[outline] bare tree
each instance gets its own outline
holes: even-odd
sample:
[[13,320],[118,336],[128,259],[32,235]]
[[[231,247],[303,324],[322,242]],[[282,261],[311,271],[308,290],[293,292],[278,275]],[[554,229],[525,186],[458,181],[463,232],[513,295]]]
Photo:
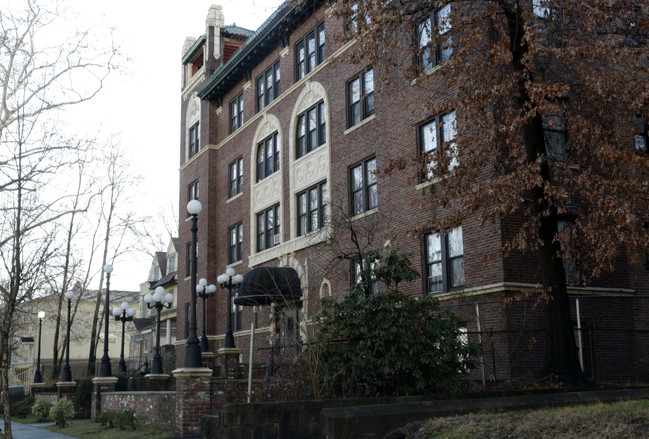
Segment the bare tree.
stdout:
[[0,282],[4,311],[0,324],[0,346],[2,363],[1,386],[5,425],[5,437],[12,438],[8,397],[11,333],[19,304],[31,298],[41,287],[43,272],[52,253],[51,244],[57,231],[56,222],[70,213],[84,210],[86,206],[76,209],[70,206],[66,189],[56,177],[68,165],[76,161],[77,153],[83,146],[83,142],[68,141],[53,118],[49,117],[53,112],[91,99],[99,92],[106,76],[113,68],[114,47],[101,51],[103,44],[93,41],[89,32],[69,32],[57,40],[50,31],[62,17],[55,5],[50,9],[42,7],[38,1],[25,0],[19,9],[0,9],[0,164],[0,185],[2,200],[2,213],[0,249],[3,264],[6,269]]

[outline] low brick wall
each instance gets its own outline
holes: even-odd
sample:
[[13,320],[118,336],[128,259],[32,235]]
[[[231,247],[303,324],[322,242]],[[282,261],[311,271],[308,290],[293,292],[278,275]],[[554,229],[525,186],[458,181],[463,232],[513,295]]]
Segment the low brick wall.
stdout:
[[309,438],[319,438],[321,433],[321,412],[326,408],[342,408],[361,405],[419,401],[426,399],[426,397],[401,397],[399,398],[372,398],[300,401],[286,402],[266,402],[246,404],[229,404],[222,407],[219,414],[212,416],[205,417],[202,422],[203,437],[213,439],[248,439],[252,437],[256,439]]
[[137,419],[141,422],[147,425],[151,425],[166,430],[175,430],[176,392],[170,391],[147,392],[143,391],[139,392],[135,392],[110,392],[102,393],[101,398],[101,406],[103,410],[122,410],[131,408],[135,410]]

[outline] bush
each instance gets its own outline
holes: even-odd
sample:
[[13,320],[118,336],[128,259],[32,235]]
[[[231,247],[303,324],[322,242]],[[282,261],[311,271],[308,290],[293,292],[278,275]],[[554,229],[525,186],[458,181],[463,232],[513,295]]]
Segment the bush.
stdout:
[[115,390],[118,391],[127,391],[128,389],[128,384],[129,380],[128,375],[127,375],[123,372],[118,372],[114,375],[119,379],[115,385]]
[[41,398],[38,398],[33,405],[31,410],[33,415],[36,416],[39,421],[46,421],[48,418],[53,404],[45,399]]
[[80,418],[86,419],[90,417],[90,413],[92,401],[93,387],[92,377],[85,377],[78,381],[75,393],[73,397],[73,401],[76,407],[79,411]]
[[[390,396],[427,393],[459,389],[463,375],[473,366],[470,358],[478,353],[477,346],[462,339],[460,329],[464,323],[449,310],[440,310],[437,299],[429,295],[412,297],[398,291],[399,282],[415,280],[419,275],[411,266],[407,256],[389,252],[384,256],[377,253],[370,254],[362,266],[367,267],[361,274],[361,281],[337,301],[327,300],[318,316],[320,332],[315,346],[324,365],[321,377],[324,381],[323,387],[333,396]],[[380,291],[372,295],[371,282],[381,281]]]
[[130,426],[135,431],[137,420],[135,414],[135,410],[131,409],[126,409],[121,411],[111,410],[105,410],[100,413],[97,419],[98,422],[111,428],[116,427],[123,430]]
[[55,404],[51,407],[50,411],[49,418],[55,422],[57,426],[64,427],[67,425],[68,421],[74,418],[74,414],[73,405],[72,401],[66,400],[61,399]]
[[34,404],[34,400],[33,396],[29,395],[23,398],[22,400],[13,402],[10,403],[10,412],[11,416],[23,418],[28,416],[31,412],[32,405]]

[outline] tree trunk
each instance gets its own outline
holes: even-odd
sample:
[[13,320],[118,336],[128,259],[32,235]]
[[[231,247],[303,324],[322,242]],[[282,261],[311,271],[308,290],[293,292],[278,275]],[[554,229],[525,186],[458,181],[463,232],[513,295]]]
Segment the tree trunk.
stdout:
[[[544,189],[544,183],[532,189],[532,200],[536,215],[540,223],[538,230],[540,263],[543,288],[548,297],[545,310],[546,335],[547,339],[546,358],[544,368],[547,375],[555,375],[560,379],[565,387],[580,387],[586,385],[588,381],[580,366],[577,352],[566,284],[565,272],[562,258],[560,244],[555,238],[558,232],[558,220],[556,206],[552,206]],[[522,61],[528,50],[527,44],[521,39],[524,34],[523,19],[520,8],[505,8],[511,45],[513,71],[519,75],[516,100],[521,111],[529,107],[531,101],[526,85],[535,80],[528,72],[524,75],[525,69]],[[545,142],[542,117],[538,114],[523,126],[524,143],[528,162],[533,163],[542,155],[546,154]],[[540,166],[540,173],[543,182],[551,182],[551,171],[547,158]]]

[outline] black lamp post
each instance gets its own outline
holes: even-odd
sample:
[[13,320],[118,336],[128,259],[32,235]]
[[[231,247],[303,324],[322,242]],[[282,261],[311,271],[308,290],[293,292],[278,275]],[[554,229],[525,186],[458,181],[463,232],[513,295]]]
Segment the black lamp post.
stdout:
[[193,368],[198,368],[202,367],[202,359],[199,341],[196,333],[197,329],[196,316],[196,287],[197,265],[197,256],[196,252],[197,244],[197,216],[203,208],[199,201],[194,199],[187,204],[187,210],[191,217],[191,224],[192,240],[191,245],[190,266],[191,270],[190,291],[189,329],[189,333],[185,344],[184,367]]
[[99,373],[99,377],[112,377],[110,359],[108,353],[108,334],[109,322],[108,322],[110,313],[109,309],[110,291],[110,275],[113,270],[113,266],[111,264],[107,264],[103,267],[106,274],[106,287],[105,310],[105,315],[104,317],[105,321],[104,342],[104,350],[100,366]]
[[72,378],[71,369],[69,363],[70,339],[71,320],[70,319],[71,305],[71,301],[74,296],[74,291],[68,291],[64,294],[67,300],[67,323],[66,346],[66,361],[63,369],[61,378],[63,382],[71,382]]
[[228,311],[227,318],[227,329],[225,337],[224,346],[226,348],[234,348],[235,346],[232,328],[232,292],[243,280],[243,276],[240,274],[235,275],[235,270],[230,266],[223,275],[218,276],[217,280],[221,288],[228,288],[228,298],[227,307]]
[[45,315],[43,311],[38,312],[39,324],[38,346],[37,351],[37,366],[33,382],[36,383],[43,383],[40,360],[41,356],[41,341],[42,325],[42,321]]
[[118,368],[120,372],[126,373],[126,364],[124,358],[125,323],[128,321],[132,321],[136,311],[134,308],[129,307],[128,302],[122,302],[120,307],[115,307],[113,310],[113,315],[116,321],[121,321],[122,325],[121,350],[120,359],[119,363]]
[[216,286],[213,284],[207,285],[207,279],[201,278],[198,285],[196,287],[198,293],[196,294],[202,299],[203,305],[202,319],[203,321],[203,328],[202,335],[200,341],[201,352],[208,352],[209,348],[206,333],[206,299],[213,296],[216,290]]
[[174,296],[170,293],[164,296],[164,288],[160,286],[156,288],[154,295],[149,294],[145,295],[144,300],[149,309],[154,308],[157,310],[156,339],[156,344],[152,367],[152,374],[163,374],[162,359],[160,352],[160,316],[162,308],[170,308],[173,302]]

